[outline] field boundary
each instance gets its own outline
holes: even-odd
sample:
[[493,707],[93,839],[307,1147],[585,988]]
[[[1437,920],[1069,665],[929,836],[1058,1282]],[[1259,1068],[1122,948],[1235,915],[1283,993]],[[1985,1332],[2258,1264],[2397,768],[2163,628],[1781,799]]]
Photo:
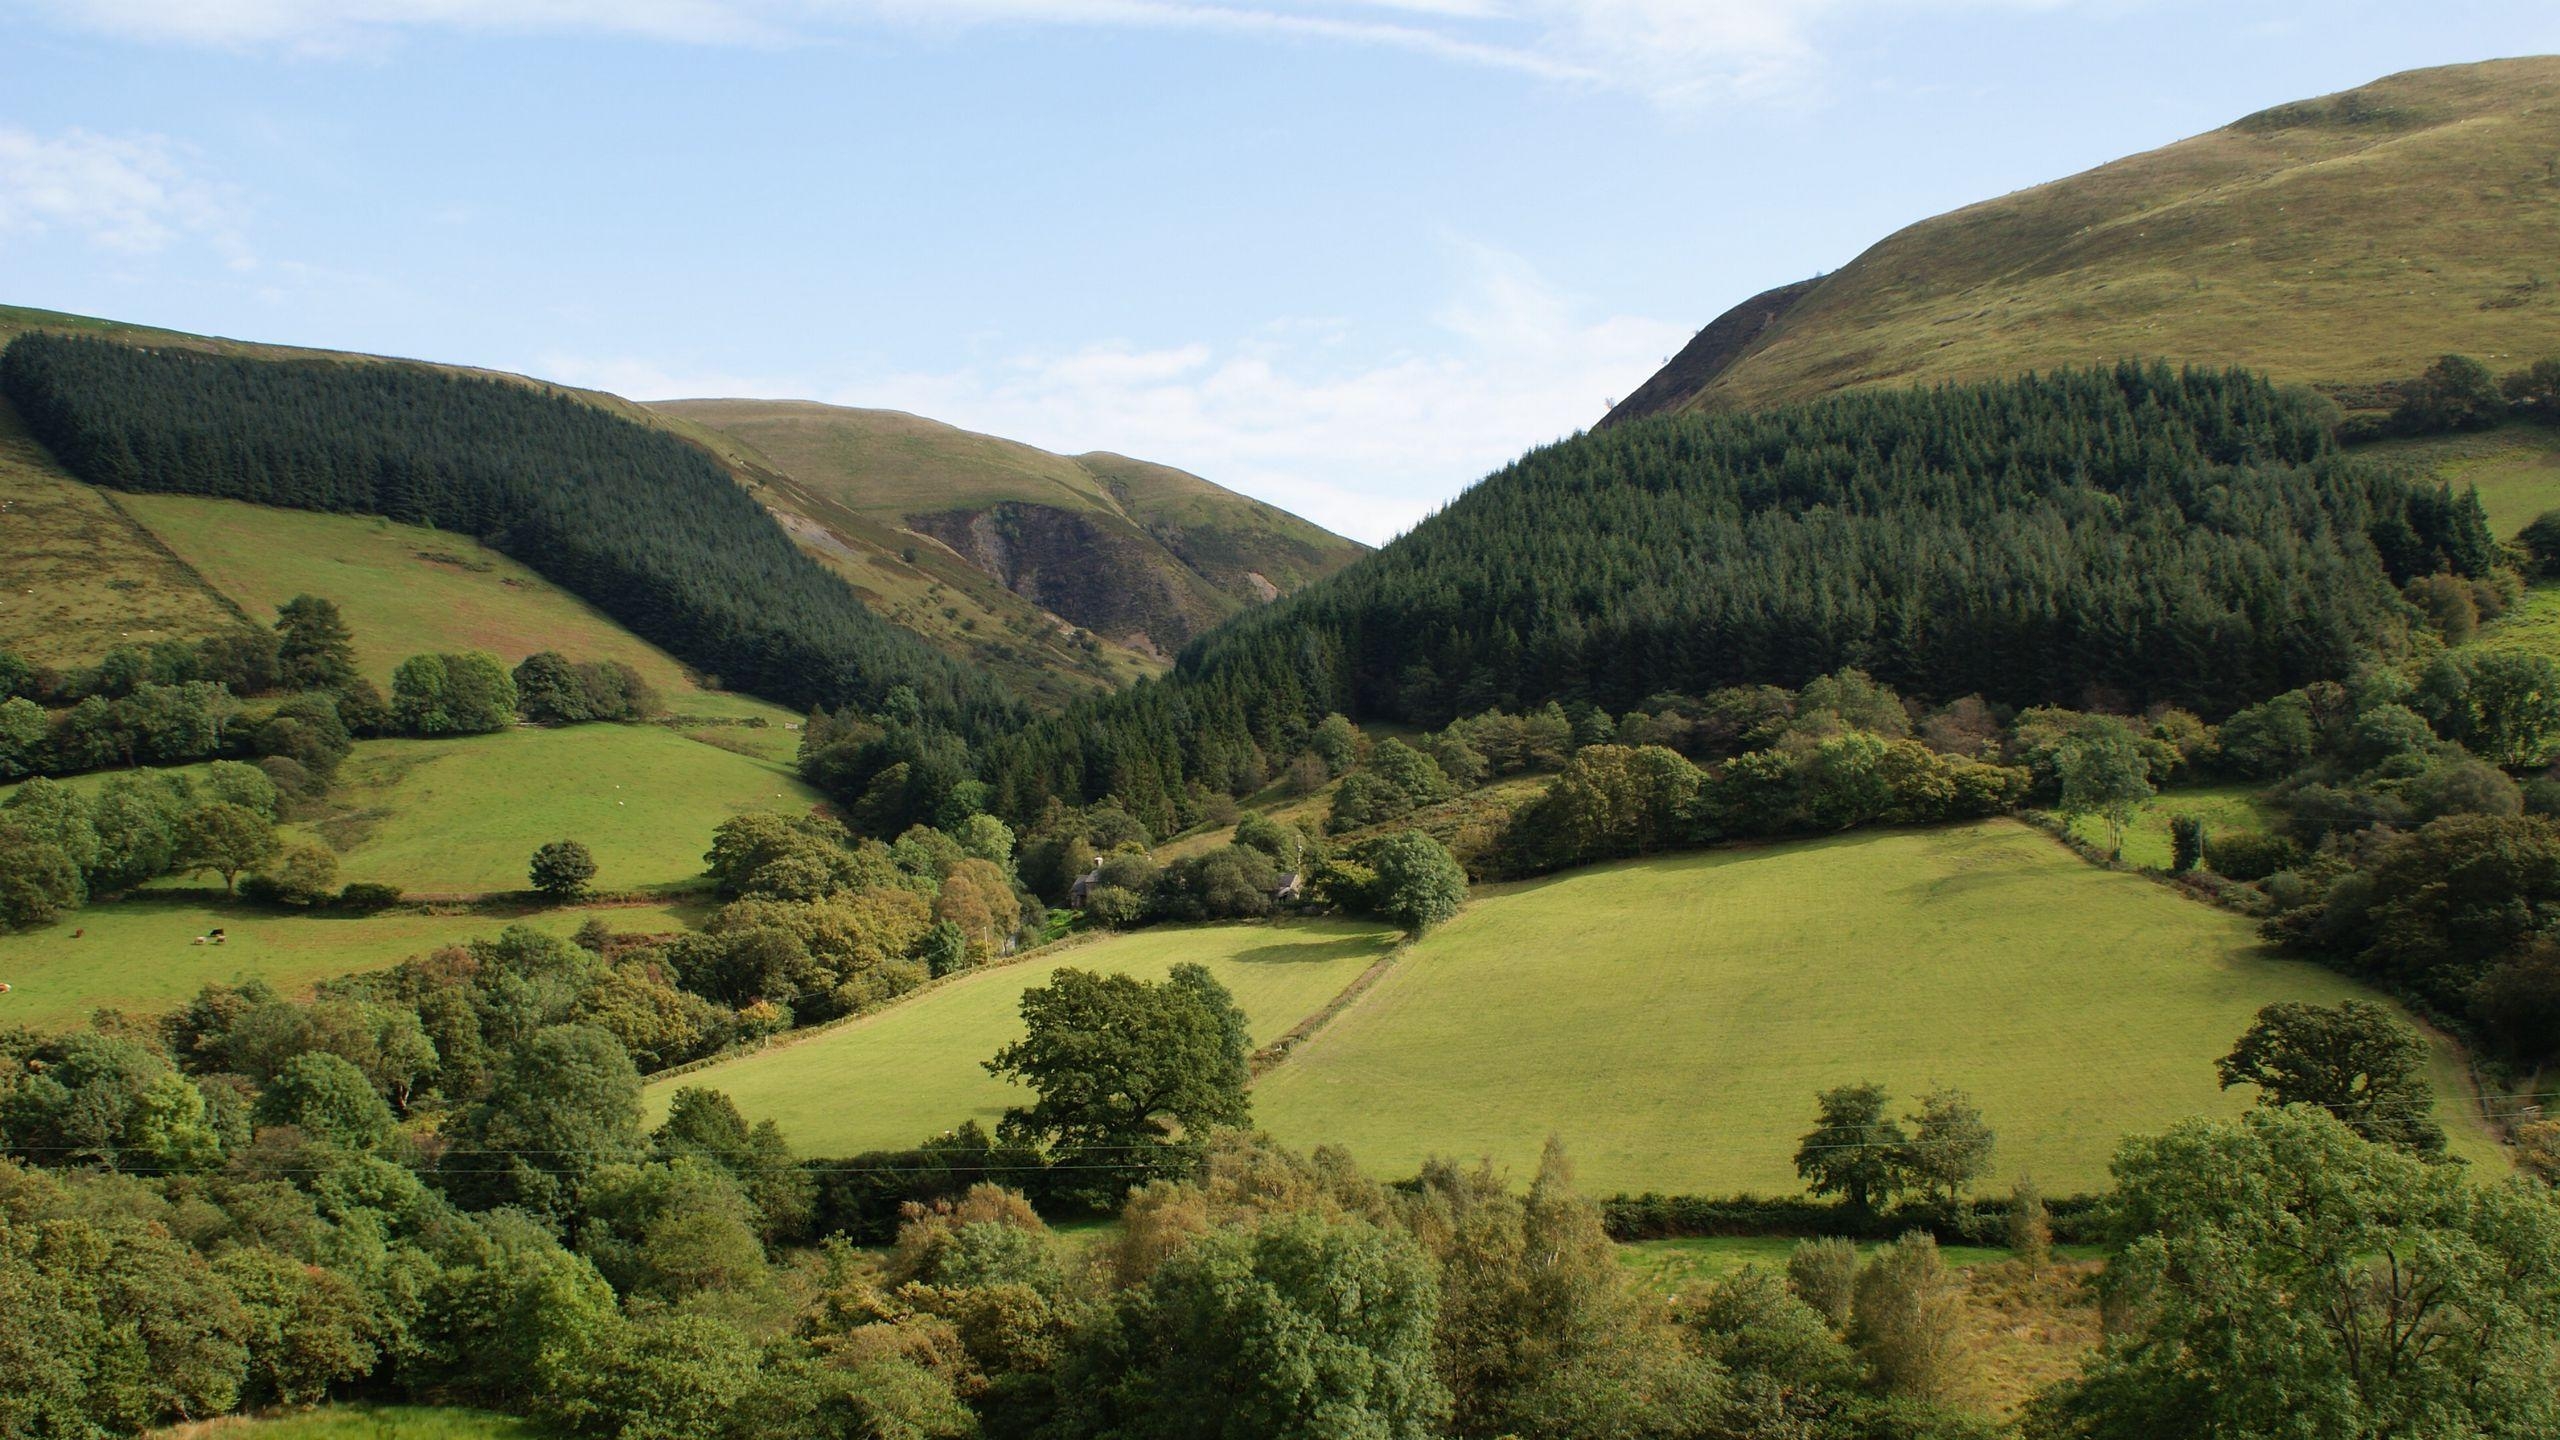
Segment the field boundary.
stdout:
[[1250,1077],[1256,1079],[1285,1062],[1294,1051],[1354,1005],[1392,969],[1412,942],[1409,937],[1398,942],[1315,1012],[1299,1022],[1271,1043],[1255,1051],[1249,1059]]
[[647,1086],[755,1055],[791,1048],[890,1014],[919,998],[970,978],[1009,968],[1039,958],[1080,948],[1101,938],[1129,932],[1096,929],[1080,931],[1017,953],[933,978],[873,1008],[731,1045],[716,1053],[641,1076]]
[[[2144,880],[2187,899],[2256,922],[2264,917],[2264,912],[2234,898],[2231,892],[2248,887],[2223,881],[2219,889],[2197,884],[2151,866],[2135,866],[2099,853],[2095,846],[2070,833],[2066,823],[2048,812],[2019,811],[2010,817],[2042,834],[2092,868]],[[2501,1113],[2481,1073],[2475,1049],[2465,1031],[2442,1016],[2420,1007],[2408,997],[2391,993],[2351,975],[2391,1001],[2417,1029],[2451,1048],[2461,1058],[2464,1087],[2471,1110],[2502,1143],[2507,1140],[2513,1116]],[[2280,948],[2262,940],[2261,947],[2272,955],[2282,955]]]
[[209,597],[243,624],[254,626],[263,625],[233,597],[215,585],[199,570],[181,555],[147,523],[127,509],[119,500],[114,490],[74,479],[98,495],[107,507],[135,531],[150,548],[165,558]]

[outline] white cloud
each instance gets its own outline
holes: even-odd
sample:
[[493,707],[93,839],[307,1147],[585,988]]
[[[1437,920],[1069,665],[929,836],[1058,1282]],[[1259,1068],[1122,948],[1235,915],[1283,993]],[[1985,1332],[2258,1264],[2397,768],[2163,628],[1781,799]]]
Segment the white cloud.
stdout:
[[0,239],[67,231],[106,249],[136,255],[161,251],[185,235],[203,238],[225,254],[238,269],[250,264],[232,223],[233,202],[220,188],[191,174],[182,149],[160,136],[110,136],[74,129],[48,135],[0,124]]
[[1456,280],[1433,343],[1406,353],[1346,364],[1337,322],[1284,321],[1228,343],[1147,347],[1107,344],[1021,355],[993,365],[835,381],[693,373],[632,361],[549,355],[535,368],[555,378],[642,398],[714,395],[798,396],[851,405],[901,409],[1070,454],[1106,449],[1179,466],[1372,543],[1387,539],[1524,449],[1588,426],[1688,338],[1686,326],[1632,316],[1592,316],[1516,256],[1483,245],[1455,245]]
[[150,40],[321,53],[369,50],[414,29],[496,33],[599,33],[695,44],[788,44],[870,26],[939,31],[991,26],[1188,30],[1410,51],[1458,63],[1519,71],[1553,80],[1633,90],[1670,106],[1765,97],[1799,88],[1816,75],[1823,41],[1861,22],[1896,13],[2055,8],[2078,0],[18,0],[76,26]]

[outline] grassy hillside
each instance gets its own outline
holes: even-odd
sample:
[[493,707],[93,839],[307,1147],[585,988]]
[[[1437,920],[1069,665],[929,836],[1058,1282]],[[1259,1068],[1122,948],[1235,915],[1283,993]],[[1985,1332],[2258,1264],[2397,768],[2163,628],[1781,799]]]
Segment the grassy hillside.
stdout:
[[[2051,1192],[2101,1187],[2117,1141],[2200,1112],[2234,1112],[2249,1100],[2216,1090],[2212,1066],[2261,1005],[2284,998],[2334,1002],[2359,988],[2326,970],[2266,956],[2243,921],[2136,878],[2092,869],[2024,826],[2000,822],[1932,831],[1869,833],[1792,846],[1718,851],[1594,869],[1482,893],[1465,913],[1409,951],[1382,981],[1257,1085],[1256,1120],[1288,1142],[1338,1141],[1382,1173],[1406,1173],[1428,1155],[1485,1156],[1525,1174],[1549,1134],[1562,1135],[1592,1189],[1793,1192],[1792,1152],[1822,1088],[1873,1078],[1906,1100],[1935,1083],[1969,1089],[2000,1136],[1992,1176],[2032,1172]],[[2495,1153],[2457,1098],[2442,1107],[2461,1154]],[[2439,1089],[2458,1098],[2461,1074],[2449,1053],[2437,1065]]]
[[[80,911],[58,924],[31,932],[0,934],[0,980],[13,988],[0,998],[0,1029],[14,1024],[48,1028],[78,1025],[103,1006],[147,1014],[168,1011],[190,999],[207,983],[256,977],[291,993],[329,977],[392,965],[403,959],[521,923],[565,937],[593,917],[624,933],[662,933],[687,927],[694,911],[666,905],[571,907],[511,917],[476,914],[432,915],[407,910],[370,916],[288,913],[225,899],[217,889],[148,892]],[[190,943],[218,926],[228,932],[220,947]]]
[[[898,527],[803,490],[750,447],[701,425],[611,395],[468,367],[428,364],[426,368],[504,380],[571,397],[687,440],[708,451],[769,508],[802,549],[847,580],[872,608],[942,649],[983,666],[1025,699],[1052,706],[1162,670],[1163,657],[1133,651],[1041,610],[962,557]],[[55,511],[43,526],[0,527],[0,573],[49,564],[57,582],[38,590],[49,598],[41,614],[0,602],[0,643],[49,661],[82,659],[125,631],[199,634],[223,622],[223,600],[158,557],[147,540],[119,534],[112,506],[45,459],[6,410],[0,410],[0,499],[28,505],[39,499]],[[0,306],[0,342],[37,329],[261,359],[363,364],[393,363],[381,357],[239,341],[20,307]],[[47,557],[92,551],[110,564],[88,572]]]
[[631,665],[658,690],[671,713],[762,717],[776,725],[798,718],[794,713],[751,697],[707,690],[698,677],[667,653],[624,630],[600,611],[470,537],[381,519],[289,510],[190,496],[133,494],[115,497],[115,503],[207,583],[252,615],[271,619],[279,605],[298,594],[311,593],[337,602],[354,631],[360,667],[385,688],[398,661],[422,651],[465,648],[488,650],[510,665],[537,650],[556,650],[575,659],[618,660]]
[[749,1118],[776,1120],[800,1153],[837,1156],[910,1145],[974,1119],[991,1126],[1023,1094],[987,1075],[980,1063],[1020,1034],[1019,997],[1062,966],[1160,979],[1177,962],[1200,962],[1231,990],[1250,1019],[1256,1044],[1267,1044],[1321,1008],[1385,953],[1394,936],[1373,927],[1336,922],[1309,922],[1283,925],[1163,928],[1107,939],[963,977],[874,1016],[653,1086],[648,1093],[651,1121],[663,1115],[676,1087],[703,1086],[728,1092]]
[[2448,350],[2503,362],[2560,349],[2560,295],[2546,261],[2560,241],[2560,58],[2541,57],[2408,72],[2348,92],[2271,109],[2208,134],[1921,222],[1889,237],[1803,291],[1745,303],[1779,313],[1744,344],[1733,344],[1734,324],[1711,325],[1696,343],[1717,353],[1674,360],[1672,383],[1647,387],[1621,414],[1706,406],[1764,406],[1849,388],[1979,378],[2133,356],[2252,366],[2277,378],[2348,390],[2408,377]]
[[66,474],[25,431],[13,407],[0,398],[0,578],[0,647],[41,665],[87,663],[117,644],[199,638],[238,622],[235,606],[162,546],[108,495]]
[[397,884],[414,893],[443,894],[522,890],[531,852],[548,841],[569,837],[587,845],[598,861],[597,887],[612,891],[679,886],[699,878],[714,827],[734,814],[757,809],[804,810],[816,800],[783,763],[716,749],[659,726],[589,725],[555,730],[524,729],[461,739],[364,741],[346,763],[329,798],[330,813],[310,827],[341,853],[342,878]]
[[741,462],[766,464],[802,496],[930,540],[1035,604],[1125,646],[1161,656],[1237,607],[1271,598],[1338,569],[1360,553],[1360,547],[1296,517],[1178,470],[1110,454],[1068,457],[899,412],[842,408],[804,402],[692,400],[661,403],[657,411],[725,437]]

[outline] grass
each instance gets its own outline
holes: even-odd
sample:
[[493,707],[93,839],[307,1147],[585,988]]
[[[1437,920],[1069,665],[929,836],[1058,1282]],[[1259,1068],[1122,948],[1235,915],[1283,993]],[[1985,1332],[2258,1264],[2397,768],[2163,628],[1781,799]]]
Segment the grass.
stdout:
[[[1958,1397],[1964,1403],[2003,1418],[2014,1417],[2030,1395],[2074,1373],[2097,1344],[2102,1329],[2094,1295],[2087,1285],[2105,1251],[2097,1246],[2055,1246],[2056,1265],[2031,1276],[2007,1248],[1942,1245],[1939,1253],[1956,1272],[1962,1288],[1971,1372]],[[1704,1286],[1752,1265],[1781,1275],[1798,1241],[1792,1237],[1669,1238],[1621,1245],[1619,1262],[1647,1287],[1682,1305]],[[1871,1255],[1878,1245],[1864,1244],[1860,1251]]]
[[2394,75],[2347,96],[2298,104],[2080,174],[1922,221],[1886,238],[1825,279],[1697,397],[1705,404],[1751,408],[1855,387],[1973,379],[2137,356],[2260,368],[2279,380],[2351,387],[2410,377],[2448,350],[2474,354],[2500,369],[2552,351],[2560,294],[2540,257],[2560,252],[2560,184],[2548,162],[2560,143],[2560,59],[2539,57]]
[[[2250,1097],[2216,1090],[2212,1066],[2262,1005],[2287,998],[2331,1003],[2364,991],[2331,972],[2263,952],[2246,922],[2138,878],[2091,868],[2024,825],[1993,822],[1923,831],[1873,832],[1786,846],[1719,850],[1592,869],[1485,891],[1256,1087],[1256,1121],[1288,1144],[1342,1143],[1377,1173],[1409,1173],[1427,1156],[1484,1157],[1525,1176],[1548,1135],[1565,1140],[1590,1191],[1797,1192],[1791,1157],[1820,1089],[1872,1078],[1905,1103],[1935,1083],[1970,1090],[1999,1136],[1990,1184],[2031,1172],[2052,1193],[2101,1188],[2117,1141],[2199,1113],[2236,1113]],[[2494,1142],[2458,1097],[2442,1106],[2457,1152],[2497,1163]],[[2442,1050],[2435,1068],[2441,1094],[2465,1095],[2458,1058]]]
[[[19,1023],[49,1029],[79,1024],[102,1006],[147,1014],[173,1010],[210,982],[259,977],[290,994],[321,979],[395,964],[405,958],[522,923],[559,935],[571,934],[592,916],[626,933],[658,933],[685,928],[694,917],[690,908],[666,905],[606,906],[544,910],[515,919],[487,914],[429,914],[407,909],[365,917],[282,912],[226,899],[217,890],[153,890],[79,911],[61,923],[35,931],[0,935],[0,980],[13,988],[0,998],[0,1028]],[[217,926],[229,932],[220,948],[189,943]]]
[[[2171,820],[2177,815],[2191,815],[2205,822],[2207,837],[2235,831],[2265,831],[2271,819],[2257,800],[2259,787],[2252,785],[2218,785],[2174,789],[2158,795],[2145,804],[2123,835],[2122,860],[2129,865],[2167,870],[2172,862]],[[2104,821],[2085,815],[2072,822],[2072,831],[2078,838],[2103,847],[2109,839]]]
[[386,690],[395,665],[418,652],[471,648],[488,651],[510,665],[539,650],[556,650],[576,660],[621,660],[643,674],[674,712],[698,715],[760,715],[778,724],[797,715],[748,697],[708,690],[687,667],[594,608],[511,559],[463,535],[365,517],[275,509],[235,501],[186,496],[133,494],[115,501],[221,592],[250,614],[271,620],[279,605],[301,593],[317,594],[338,604],[354,633],[360,668]]
[[552,1433],[527,1420],[480,1411],[443,1407],[383,1406],[345,1404],[261,1418],[231,1417],[153,1431],[146,1440],[543,1440]]
[[2504,616],[2481,627],[2472,643],[2481,647],[2524,650],[2560,659],[2560,585],[2545,584],[2532,587]]
[[[1646,1240],[1621,1243],[1618,1255],[1620,1264],[1662,1295],[1676,1296],[1703,1283],[1720,1280],[1750,1265],[1781,1273],[1800,1241],[1794,1236],[1717,1236]],[[1963,1270],[2010,1263],[2016,1256],[2005,1247],[1940,1245],[1940,1253],[1949,1265]],[[2053,1251],[2058,1259],[2076,1262],[2102,1258],[2103,1246],[2061,1245]],[[1860,1245],[1861,1254],[1871,1254],[1880,1244],[1871,1242]]]
[[0,578],[0,648],[42,665],[87,664],[118,644],[199,638],[238,622],[230,604],[114,505],[110,497],[63,472],[24,430],[13,407],[0,398]]
[[1257,1046],[1270,1042],[1321,1007],[1386,952],[1393,933],[1339,921],[1275,925],[1163,928],[1113,937],[961,978],[850,1024],[653,1085],[647,1094],[653,1124],[680,1086],[725,1090],[751,1120],[773,1119],[801,1154],[836,1156],[909,1146],[973,1119],[989,1127],[1025,1094],[985,1073],[980,1063],[1020,1034],[1019,998],[1062,966],[1160,979],[1176,962],[1202,963],[1231,990],[1249,1018]]
[[2405,463],[2418,472],[2451,484],[2458,493],[2468,486],[2477,489],[2494,533],[2511,538],[2541,513],[2560,508],[2560,428],[2511,423],[2490,431],[2422,439],[2387,441],[2359,448],[2359,453]]
[[804,810],[817,799],[782,763],[719,750],[654,726],[588,725],[549,730],[521,729],[460,739],[363,741],[344,765],[329,799],[331,813],[312,827],[341,853],[341,878],[392,883],[418,894],[472,894],[523,889],[532,850],[549,841],[570,837],[588,846],[598,861],[597,887],[612,891],[674,887],[699,877],[714,827],[732,815],[758,809]]

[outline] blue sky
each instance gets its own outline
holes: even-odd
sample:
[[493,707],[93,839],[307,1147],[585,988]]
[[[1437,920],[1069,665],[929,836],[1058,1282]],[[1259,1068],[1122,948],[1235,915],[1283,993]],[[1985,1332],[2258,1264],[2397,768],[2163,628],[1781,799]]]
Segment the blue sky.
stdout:
[[0,300],[253,338],[488,364],[647,397],[748,393],[900,407],[1070,452],[1107,448],[1181,465],[1365,539],[1382,540],[1519,450],[1587,425],[1720,309],[1760,289],[1837,266],[1903,223],[2406,67],[2560,50],[2560,6],[2535,0],[1397,0],[0,0]]

